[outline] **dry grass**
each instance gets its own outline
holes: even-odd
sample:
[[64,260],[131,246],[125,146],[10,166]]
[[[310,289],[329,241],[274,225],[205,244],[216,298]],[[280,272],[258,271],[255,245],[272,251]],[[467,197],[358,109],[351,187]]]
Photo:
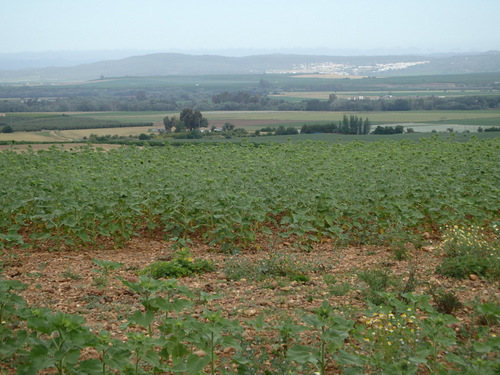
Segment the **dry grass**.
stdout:
[[[0,152],[7,150],[12,150],[17,152],[21,152],[26,150],[30,148],[36,151],[39,150],[47,150],[55,145],[64,149],[65,150],[77,149],[78,148],[87,145],[84,143],[45,143],[43,144],[34,144],[28,145],[30,144],[8,145],[0,145]],[[121,147],[121,145],[109,144],[100,144],[94,147],[104,148],[102,149],[108,150]]]
[[18,141],[35,142],[58,142],[67,141],[69,140],[53,131],[40,131],[36,132],[26,132],[4,133],[0,133],[0,141],[15,141],[20,142]]
[[[90,137],[91,134],[102,136],[110,135],[112,136],[116,135],[120,137],[137,136],[143,133],[147,134],[152,127],[146,127],[141,127],[104,128],[96,129],[81,129],[57,131],[18,132],[12,133],[0,133],[0,141],[33,142],[68,142],[84,140],[84,137]],[[158,125],[154,128],[161,128],[163,127]]]
[[[64,137],[69,138],[73,140],[80,140],[84,137],[89,137],[92,133],[98,136],[115,135],[120,137],[137,136],[143,133],[149,133],[149,129],[154,127],[143,127],[132,127],[110,128],[86,129],[64,130],[60,132]],[[156,128],[164,128],[159,126],[153,126]]]

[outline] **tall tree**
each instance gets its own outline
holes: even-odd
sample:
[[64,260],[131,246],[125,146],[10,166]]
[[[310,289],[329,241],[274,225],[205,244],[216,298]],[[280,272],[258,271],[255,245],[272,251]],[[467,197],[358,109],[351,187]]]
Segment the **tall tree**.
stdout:
[[190,108],[185,108],[180,115],[180,120],[184,125],[188,131],[190,131],[202,127],[208,126],[208,119],[204,118],[199,110],[194,111]]
[[178,121],[176,116],[171,117],[166,116],[163,120],[163,122],[165,129],[167,132],[171,132],[173,127],[174,127],[176,122]]
[[366,118],[363,124],[363,134],[368,135],[366,134],[370,134],[371,129],[371,125],[369,120],[370,119]]

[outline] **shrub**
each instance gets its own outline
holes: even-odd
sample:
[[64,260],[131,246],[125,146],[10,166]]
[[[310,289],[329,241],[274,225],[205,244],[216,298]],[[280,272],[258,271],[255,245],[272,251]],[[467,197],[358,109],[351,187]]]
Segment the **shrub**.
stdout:
[[188,248],[183,248],[177,252],[173,260],[169,261],[157,261],[152,263],[138,272],[138,275],[145,275],[156,279],[161,278],[177,278],[190,276],[194,274],[201,274],[201,273],[213,271],[214,267],[212,262],[205,260],[194,260],[191,256],[190,252]]
[[453,291],[446,291],[442,288],[435,290],[431,289],[430,291],[436,310],[440,313],[454,315],[455,312],[463,307],[463,305]]
[[236,258],[230,259],[226,262],[225,271],[228,278],[235,280],[245,278],[257,281],[262,281],[270,277],[289,277],[292,281],[307,282],[309,278],[304,274],[313,267],[310,263],[303,263],[298,261],[289,254],[278,252],[269,254],[269,256],[258,261],[252,262],[245,259]]
[[[7,125],[3,126],[3,127],[1,132],[4,133],[12,133],[14,132],[12,127],[10,125]],[[1,123],[0,126],[2,125]]]
[[385,302],[385,298],[380,295],[381,292],[388,292],[389,290],[395,283],[389,270],[385,269],[372,269],[364,271],[360,271],[357,275],[360,280],[368,284],[368,288],[365,289],[363,294],[368,301],[376,305],[379,305]]
[[446,256],[442,264],[435,268],[437,272],[445,276],[457,278],[465,278],[472,274],[495,280],[500,280],[500,254],[498,241],[490,242],[481,228],[475,226],[465,227],[456,225],[452,227],[446,227],[443,237],[443,244]]

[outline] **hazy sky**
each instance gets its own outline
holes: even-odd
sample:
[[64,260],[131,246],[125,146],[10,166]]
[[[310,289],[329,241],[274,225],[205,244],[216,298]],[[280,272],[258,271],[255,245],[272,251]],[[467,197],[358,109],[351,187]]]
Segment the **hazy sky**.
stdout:
[[500,50],[500,0],[255,0],[1,0],[0,41],[0,53],[35,51],[87,50],[153,50],[160,51],[183,50],[263,49],[274,50],[298,48],[313,48],[398,51],[407,52],[459,52]]

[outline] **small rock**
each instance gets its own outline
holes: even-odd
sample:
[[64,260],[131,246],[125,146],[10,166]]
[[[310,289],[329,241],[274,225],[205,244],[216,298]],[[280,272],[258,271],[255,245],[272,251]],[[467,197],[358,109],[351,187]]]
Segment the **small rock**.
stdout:
[[227,280],[227,275],[224,273],[222,272],[217,274],[217,279],[220,280]]
[[475,281],[479,280],[479,276],[474,274],[471,274],[468,276],[471,281]]
[[434,247],[432,246],[422,246],[422,251],[427,252],[432,252],[434,251]]
[[255,309],[247,309],[249,310],[244,310],[243,314],[249,317],[254,316],[258,313],[257,312]]
[[291,286],[284,286],[286,287],[282,287],[281,290],[284,291],[290,291],[291,290]]
[[422,235],[423,238],[427,240],[429,240],[431,237],[430,233],[426,232],[425,231]]
[[230,347],[226,347],[226,349],[225,347],[223,351],[224,353],[225,354],[232,354],[234,352],[234,348]]
[[206,352],[202,350],[197,350],[199,351],[196,351],[192,354],[194,354],[201,358],[206,356],[207,354]]
[[126,278],[127,281],[131,283],[138,283],[140,281],[138,277],[132,276],[130,276]]

